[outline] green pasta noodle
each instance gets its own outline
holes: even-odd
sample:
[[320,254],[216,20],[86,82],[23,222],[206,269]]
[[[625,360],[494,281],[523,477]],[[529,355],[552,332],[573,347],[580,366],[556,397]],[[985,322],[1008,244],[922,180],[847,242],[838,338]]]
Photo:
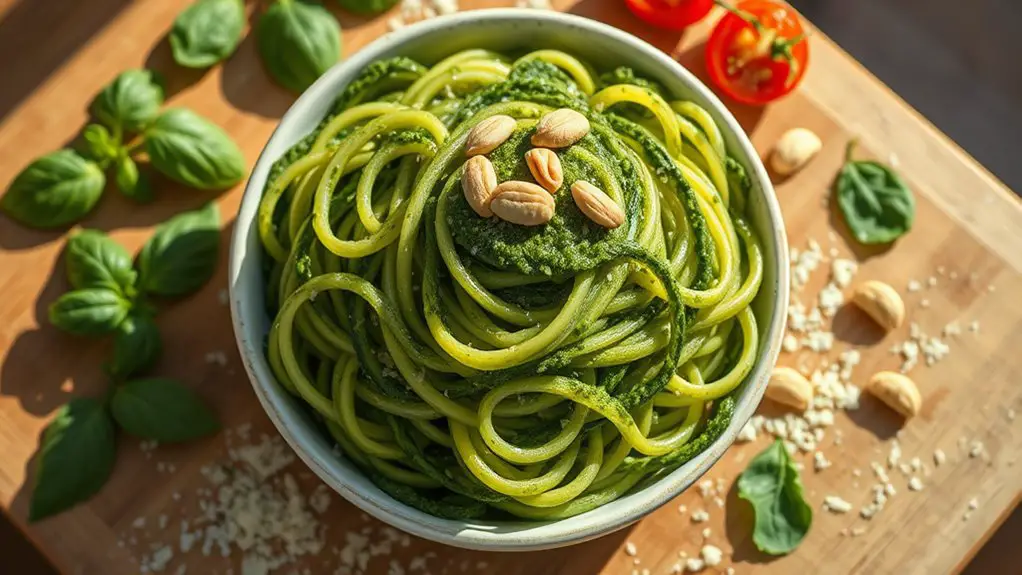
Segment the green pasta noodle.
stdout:
[[[743,166],[727,154],[724,139],[709,113],[691,101],[673,101],[662,86],[626,68],[598,71],[567,53],[543,49],[514,57],[482,50],[467,50],[427,67],[404,57],[374,62],[346,87],[320,125],[273,164],[259,209],[258,228],[266,262],[267,306],[274,319],[267,341],[267,359],[280,385],[308,405],[345,457],[396,500],[442,518],[509,518],[552,520],[586,512],[660,479],[708,447],[724,432],[734,412],[736,390],[750,373],[757,355],[758,329],[752,306],[764,275],[759,238],[742,213],[751,187]],[[535,181],[524,158],[540,118],[561,107],[584,114],[591,128],[577,143],[555,150],[564,175],[549,222],[531,227],[477,214],[462,190],[466,140],[474,125],[499,114],[514,119],[512,135],[487,154],[499,181]],[[572,201],[571,185],[580,180],[596,184],[623,210],[623,223],[613,230],[597,225]]]

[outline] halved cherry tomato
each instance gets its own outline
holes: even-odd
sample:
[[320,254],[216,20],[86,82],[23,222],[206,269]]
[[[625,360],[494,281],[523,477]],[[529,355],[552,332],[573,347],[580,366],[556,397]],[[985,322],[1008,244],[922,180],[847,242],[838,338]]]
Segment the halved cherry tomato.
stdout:
[[715,27],[706,45],[706,59],[710,79],[727,95],[740,102],[756,105],[763,105],[788,94],[800,83],[808,65],[809,50],[802,24],[796,12],[785,3],[773,0],[744,0],[728,12]]
[[625,0],[627,6],[638,18],[651,25],[672,30],[680,30],[704,18],[714,6],[714,0]]

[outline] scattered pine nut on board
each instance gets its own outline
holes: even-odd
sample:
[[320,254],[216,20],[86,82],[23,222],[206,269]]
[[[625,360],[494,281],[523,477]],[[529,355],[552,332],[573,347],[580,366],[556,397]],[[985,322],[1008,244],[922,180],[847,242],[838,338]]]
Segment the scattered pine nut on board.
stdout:
[[[777,185],[791,248],[805,252],[815,241],[822,259],[797,297],[809,310],[829,281],[834,258],[858,262],[854,281],[840,291],[843,300],[817,331],[833,337],[819,354],[810,350],[799,333],[779,364],[804,371],[817,389],[810,410],[778,427],[787,414],[764,403],[753,423],[700,482],[647,518],[603,539],[546,552],[502,555],[443,547],[406,536],[366,516],[323,486],[277,437],[254,397],[235,349],[226,297],[226,241],[221,243],[220,269],[208,287],[191,298],[169,307],[159,319],[166,349],[158,373],[188,381],[220,414],[225,430],[214,438],[178,448],[122,440],[116,468],[104,489],[90,503],[33,526],[26,522],[33,454],[53,409],[71,396],[104,389],[103,344],[63,337],[46,323],[45,309],[64,288],[61,233],[31,231],[4,220],[0,225],[0,265],[4,270],[0,316],[0,502],[13,521],[62,572],[105,575],[243,572],[237,538],[217,535],[231,517],[258,517],[255,541],[291,536],[296,543],[294,562],[272,572],[353,573],[487,573],[496,575],[663,574],[695,565],[710,573],[947,573],[962,568],[1019,499],[1022,488],[1022,386],[1022,300],[1022,209],[1011,193],[817,31],[812,30],[812,64],[798,93],[768,108],[732,107],[765,159],[783,132],[801,126],[820,136],[823,148],[803,168]],[[239,142],[250,167],[294,97],[265,78],[253,46],[245,43],[223,66],[201,75],[174,69],[161,39],[187,1],[69,4],[58,14],[0,0],[8,16],[17,11],[19,26],[8,33],[27,45],[59,28],[68,40],[24,52],[4,83],[9,108],[0,127],[1,187],[34,157],[65,145],[82,125],[90,96],[121,70],[151,64],[169,77],[170,105],[188,105],[223,127]],[[851,137],[861,140],[857,155],[887,161],[896,153],[897,169],[914,191],[918,208],[913,230],[889,247],[862,247],[849,240],[839,213],[828,202],[829,190]],[[797,551],[776,559],[758,554],[750,539],[751,511],[733,484],[750,459],[782,432],[792,443],[815,520]],[[141,209],[111,193],[85,226],[101,228],[134,252],[159,221],[216,197],[229,234],[242,191],[240,186],[219,195],[161,194],[156,203]],[[682,38],[641,25],[620,2],[553,1],[554,6],[604,21],[645,38],[705,78],[701,47],[712,21],[694,26]],[[898,290],[906,306],[904,324],[887,334],[850,302],[855,283],[880,280]],[[874,373],[905,368],[922,395],[919,413],[908,421],[862,390]],[[344,27],[347,56],[386,31],[389,14]],[[273,493],[254,493],[240,485],[251,476],[227,471],[256,457],[272,472]],[[227,488],[240,489],[260,504],[252,508],[217,499]],[[461,0],[460,10],[512,2]],[[288,493],[302,506],[288,511]]]

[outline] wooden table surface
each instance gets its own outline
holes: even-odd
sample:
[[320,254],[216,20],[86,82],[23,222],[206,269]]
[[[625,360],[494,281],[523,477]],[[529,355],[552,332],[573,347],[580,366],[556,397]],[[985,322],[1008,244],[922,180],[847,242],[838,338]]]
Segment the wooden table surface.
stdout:
[[[778,187],[792,245],[801,247],[808,237],[829,237],[828,215],[820,206],[847,138],[855,135],[876,156],[894,161],[911,182],[921,204],[917,229],[890,254],[863,254],[838,241],[843,254],[862,259],[864,273],[891,278],[925,278],[939,264],[982,273],[983,283],[933,293],[942,308],[984,317],[984,335],[928,374],[926,413],[903,430],[901,444],[924,459],[939,445],[951,453],[958,438],[983,439],[987,451],[979,463],[961,455],[913,501],[902,498],[859,539],[839,535],[843,523],[819,509],[812,535],[793,556],[772,562],[750,551],[739,502],[727,495],[727,512],[711,517],[712,541],[726,550],[737,572],[794,572],[944,573],[960,570],[1017,503],[1022,492],[1022,476],[1014,466],[1022,452],[1022,436],[1007,410],[1022,408],[1017,351],[1022,343],[1022,305],[1015,296],[1022,285],[1022,209],[1010,191],[819,32],[811,36],[812,64],[799,94],[766,112],[737,106],[733,109],[762,151],[793,121],[814,128],[826,141],[818,166]],[[138,517],[175,512],[189,505],[188,494],[205,485],[200,467],[224,455],[224,437],[146,455],[135,442],[123,441],[110,483],[89,504],[31,527],[25,523],[37,437],[55,409],[73,395],[97,393],[105,384],[100,364],[109,344],[72,338],[55,331],[45,320],[45,309],[66,287],[60,263],[64,233],[29,231],[5,218],[0,219],[0,462],[0,505],[62,572],[110,575],[138,572],[138,558],[152,550],[132,526]],[[187,0],[0,1],[0,79],[0,189],[34,157],[70,143],[87,121],[86,106],[94,94],[123,68],[149,66],[167,75],[171,103],[189,106],[220,124],[239,142],[251,166],[293,96],[266,80],[250,37],[227,63],[204,73],[174,68],[163,36]],[[226,285],[226,240],[219,273],[199,294],[172,305],[159,319],[166,350],[157,372],[191,383],[215,405],[228,429],[251,421],[255,430],[274,433],[254,398],[234,349],[229,313],[218,296]],[[701,497],[690,489],[678,501],[628,530],[570,549],[513,556],[465,552],[414,540],[410,550],[435,553],[444,573],[478,569],[491,573],[631,573],[633,568],[666,574],[680,551],[698,552],[701,529],[677,514],[676,504],[701,505]],[[155,223],[216,197],[230,233],[242,188],[217,195],[161,186],[155,203],[138,208],[110,192],[83,225],[105,230],[133,250],[143,243]],[[862,421],[841,416],[838,426],[848,430],[843,462],[831,475],[806,473],[805,482],[815,504],[832,488],[849,488],[852,467],[865,465],[889,447],[894,420],[876,404],[865,405]],[[700,75],[699,53],[708,23],[679,35],[652,30],[631,18],[618,0],[561,0],[555,6],[617,25],[672,53]],[[321,519],[334,542],[347,530],[378,526],[338,499]],[[384,32],[386,18],[362,19],[341,15],[348,55]],[[758,444],[734,447],[709,474],[729,485]],[[171,566],[189,565],[189,573],[224,572],[239,560],[178,557]],[[640,566],[620,551],[627,539],[639,547]],[[461,8],[507,5],[504,1],[465,1]],[[226,366],[205,360],[208,353],[222,351],[229,357]],[[974,496],[981,504],[962,521],[963,505]],[[295,472],[309,489],[318,483],[297,465]],[[886,343],[867,362],[887,364]],[[981,297],[987,284],[999,289]]]

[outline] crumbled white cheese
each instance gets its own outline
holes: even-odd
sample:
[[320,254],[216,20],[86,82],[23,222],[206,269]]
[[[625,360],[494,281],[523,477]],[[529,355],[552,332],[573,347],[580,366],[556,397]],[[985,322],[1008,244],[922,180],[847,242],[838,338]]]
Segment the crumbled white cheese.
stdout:
[[978,509],[979,505],[978,500],[977,498],[971,498],[968,503],[968,507],[970,510],[974,510]]
[[628,556],[635,557],[637,554],[637,549],[634,543],[628,541],[625,545],[624,551]]
[[553,9],[550,0],[516,0],[516,7],[523,8],[542,9],[549,10]]
[[974,441],[970,446],[969,455],[970,458],[976,458],[980,456],[984,453],[984,446],[982,442],[978,441]]
[[722,562],[723,556],[722,550],[715,546],[707,544],[702,547],[700,553],[705,566],[712,567],[718,566]]
[[909,479],[908,486],[909,490],[914,491],[921,491],[925,488],[922,482],[918,477],[914,476]]
[[933,453],[933,460],[935,466],[940,466],[946,462],[946,455],[944,451],[938,448]]
[[703,559],[697,558],[690,558],[686,560],[686,567],[687,571],[692,572],[697,572],[702,571],[705,567],[705,563]]
[[711,537],[712,533],[711,529],[708,527],[702,530],[701,534],[704,539],[707,539]]
[[902,453],[899,441],[895,440],[891,444],[889,453],[887,459],[887,463],[889,468],[895,468],[900,460]]
[[694,523],[701,523],[706,521],[709,519],[709,515],[706,511],[702,510],[697,510],[691,514],[691,521]]
[[748,442],[752,442],[756,440],[758,436],[757,429],[751,421],[748,421],[742,428],[737,436],[736,440],[743,443]]
[[837,287],[844,288],[848,287],[851,283],[858,268],[857,264],[854,260],[844,259],[834,259],[832,263],[831,276]]
[[911,293],[917,292],[921,290],[922,286],[919,281],[913,279],[908,282],[907,287],[907,291]]
[[830,467],[833,464],[826,458],[825,454],[819,451],[815,451],[813,456],[814,460],[814,471],[819,472]]
[[799,339],[791,333],[785,335],[782,341],[782,349],[789,353],[795,353],[801,349],[801,343]]
[[842,514],[849,512],[852,508],[852,504],[838,496],[826,496],[824,500],[824,508],[831,513]]

